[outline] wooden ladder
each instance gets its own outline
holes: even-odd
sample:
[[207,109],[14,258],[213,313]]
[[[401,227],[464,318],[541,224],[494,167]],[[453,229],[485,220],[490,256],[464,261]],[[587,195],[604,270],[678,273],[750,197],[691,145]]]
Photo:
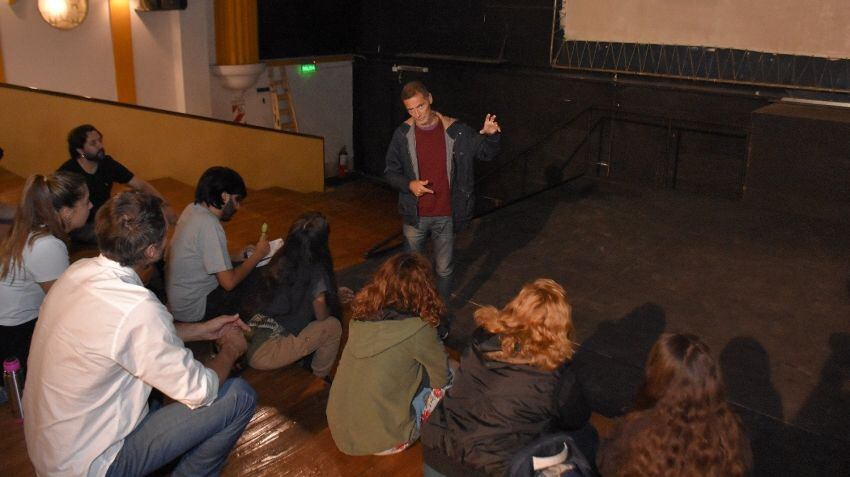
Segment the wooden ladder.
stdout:
[[286,70],[286,65],[271,65],[268,70],[269,80],[269,90],[273,113],[274,121],[274,128],[280,130],[298,132],[298,128],[295,110],[289,85]]

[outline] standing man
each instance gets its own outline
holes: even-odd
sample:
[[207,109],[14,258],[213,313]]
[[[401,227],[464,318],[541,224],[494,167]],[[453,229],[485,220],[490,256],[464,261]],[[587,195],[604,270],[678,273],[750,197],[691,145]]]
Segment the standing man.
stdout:
[[105,153],[102,134],[93,125],[85,124],[72,129],[69,133],[67,139],[70,158],[60,166],[59,170],[74,172],[85,177],[90,193],[90,199],[93,205],[86,226],[71,234],[73,241],[91,244],[95,243],[94,219],[98,210],[110,197],[113,183],[127,184],[131,188],[153,195],[163,200],[166,218],[172,226],[176,221],[176,216],[168,203],[156,188],[134,174],[124,166]]
[[408,249],[415,252],[423,251],[428,234],[432,237],[438,290],[444,301],[448,302],[452,287],[454,233],[467,225],[474,212],[474,159],[490,160],[499,152],[500,130],[495,115],[487,114],[482,129],[477,132],[465,124],[432,110],[433,97],[422,82],[414,81],[406,84],[401,91],[401,100],[411,117],[395,130],[386,157],[385,177],[399,193],[399,209],[403,219],[403,232]]
[[[161,258],[166,245],[166,225],[161,199],[135,191],[125,191],[106,203],[97,214],[96,234],[101,256],[76,261],[53,285],[42,306],[28,362],[28,377],[23,399],[25,435],[29,455],[38,475],[100,476],[146,475],[183,455],[173,475],[217,475],[254,412],[257,394],[241,378],[227,379],[231,367],[247,348],[243,325],[237,316],[222,316],[201,324],[175,324],[171,315],[141,281],[139,271]],[[220,352],[203,366],[182,343],[196,340],[217,340]],[[148,397],[154,387],[175,401],[149,413]]]
[[[177,320],[184,322],[196,322],[220,315],[237,313],[243,293],[236,287],[245,280],[270,249],[268,240],[262,235],[256,246],[247,246],[232,256],[228,252],[227,240],[221,222],[228,222],[239,209],[241,201],[247,196],[247,189],[241,176],[235,170],[225,167],[212,167],[203,173],[196,187],[194,203],[188,205],[182,213],[175,230],[166,263],[166,285],[169,307]],[[233,262],[240,262],[235,268]]]

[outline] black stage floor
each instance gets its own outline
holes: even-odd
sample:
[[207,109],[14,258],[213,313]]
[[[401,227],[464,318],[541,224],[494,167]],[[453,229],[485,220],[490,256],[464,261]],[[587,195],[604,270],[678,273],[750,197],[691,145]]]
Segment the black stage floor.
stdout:
[[[659,191],[581,178],[479,219],[458,237],[456,246],[455,297],[452,304],[456,317],[449,344],[460,347],[473,328],[471,315],[478,304],[504,305],[524,283],[539,277],[553,278],[567,288],[581,349],[575,360],[595,412],[615,417],[631,404],[650,346],[663,331],[696,333],[711,347],[722,368],[727,383],[729,399],[743,419],[753,442],[757,475],[850,475],[850,239],[850,222],[836,223],[747,207],[744,203],[668,191]],[[340,284],[360,285],[377,260],[342,272]]]

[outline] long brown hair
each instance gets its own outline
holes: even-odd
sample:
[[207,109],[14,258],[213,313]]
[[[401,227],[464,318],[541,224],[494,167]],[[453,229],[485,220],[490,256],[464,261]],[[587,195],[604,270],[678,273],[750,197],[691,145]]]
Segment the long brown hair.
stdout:
[[474,315],[477,324],[491,333],[501,335],[501,351],[492,356],[495,360],[513,362],[525,362],[535,367],[546,370],[554,370],[573,357],[574,349],[572,340],[573,326],[571,319],[571,310],[565,290],[557,283],[550,279],[538,279],[533,282],[525,285],[516,297],[500,310],[490,306],[480,308]]
[[624,426],[639,419],[650,424],[627,441],[623,465],[616,475],[689,476],[743,476],[751,465],[751,455],[747,438],[743,433],[739,419],[732,412],[725,399],[725,387],[718,368],[707,346],[695,336],[686,334],[663,334],[653,346],[646,367],[645,380],[638,394],[635,412],[628,416]]
[[389,307],[400,311],[418,314],[421,319],[430,325],[436,327],[445,311],[445,306],[437,293],[431,265],[425,257],[417,253],[400,253],[392,257],[379,267],[365,287],[357,294],[352,304],[352,313],[353,319],[365,321],[377,321],[383,318],[381,311]]
[[29,177],[26,182],[10,233],[0,243],[0,280],[10,275],[14,277],[16,272],[23,266],[22,259],[24,247],[31,245],[40,237],[50,235],[67,242],[68,238],[65,225],[58,212],[64,207],[73,208],[75,204],[85,196],[87,188],[84,178],[76,173],[59,171],[46,176],[38,174]]

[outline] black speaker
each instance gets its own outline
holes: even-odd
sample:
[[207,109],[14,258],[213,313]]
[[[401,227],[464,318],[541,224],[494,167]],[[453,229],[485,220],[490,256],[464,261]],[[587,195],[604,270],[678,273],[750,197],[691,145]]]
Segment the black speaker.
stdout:
[[151,11],[174,10],[185,10],[187,7],[187,0],[140,0],[137,11]]

